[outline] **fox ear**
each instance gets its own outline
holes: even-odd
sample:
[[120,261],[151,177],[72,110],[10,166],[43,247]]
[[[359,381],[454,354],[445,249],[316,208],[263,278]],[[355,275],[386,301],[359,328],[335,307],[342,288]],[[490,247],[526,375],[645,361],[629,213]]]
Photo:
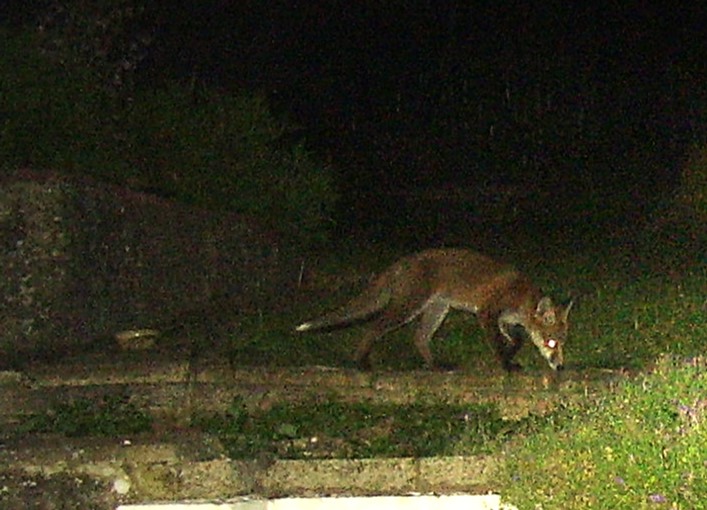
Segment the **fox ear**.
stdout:
[[568,318],[569,313],[574,303],[574,299],[571,299],[567,305],[564,308],[562,315],[563,321],[566,322]]
[[537,309],[536,310],[538,313],[542,313],[550,309],[554,308],[554,306],[551,298],[547,296],[545,296],[540,299],[537,305]]
[[536,315],[542,318],[542,320],[548,323],[553,323],[555,320],[556,308],[552,301],[549,297],[545,296],[539,300],[536,309]]
[[550,297],[545,296],[540,299],[537,305],[536,310],[536,314],[542,315],[549,312],[554,310],[555,306]]

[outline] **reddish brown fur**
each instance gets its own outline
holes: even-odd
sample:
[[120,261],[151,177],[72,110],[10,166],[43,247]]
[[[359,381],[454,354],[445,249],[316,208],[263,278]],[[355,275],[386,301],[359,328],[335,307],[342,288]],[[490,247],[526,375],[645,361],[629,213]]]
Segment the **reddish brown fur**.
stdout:
[[[318,319],[299,325],[298,331],[331,327],[366,318],[370,320],[357,350],[356,359],[364,367],[369,366],[369,356],[374,342],[385,334],[418,317],[420,321],[415,337],[415,344],[427,364],[434,365],[429,342],[451,308],[476,313],[480,324],[491,340],[505,368],[512,369],[517,367],[511,360],[522,344],[523,338],[515,333],[514,326],[522,326],[555,370],[562,366],[562,341],[566,335],[566,315],[568,308],[563,313],[550,302],[528,278],[511,267],[472,251],[463,249],[435,249],[421,252],[401,259],[386,270],[360,295],[343,307]],[[543,346],[549,338],[558,340],[557,347],[550,352]],[[559,315],[560,320],[553,320]]]

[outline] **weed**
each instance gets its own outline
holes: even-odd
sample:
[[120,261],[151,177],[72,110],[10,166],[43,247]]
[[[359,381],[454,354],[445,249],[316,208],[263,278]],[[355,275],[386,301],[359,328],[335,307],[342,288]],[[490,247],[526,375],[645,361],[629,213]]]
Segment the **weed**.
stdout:
[[45,413],[32,416],[23,424],[22,429],[24,433],[56,433],[71,437],[98,436],[115,436],[145,432],[151,429],[152,419],[149,415],[137,407],[127,396],[115,395],[107,395],[100,399],[81,398],[58,404],[50,409]]
[[350,458],[451,455],[485,453],[491,444],[528,428],[528,420],[506,421],[501,418],[495,406],[484,404],[468,404],[438,403],[421,401],[405,405],[364,402],[347,403],[331,399],[313,399],[299,403],[279,403],[267,411],[247,413],[241,399],[237,399],[227,413],[196,417],[192,425],[219,436],[233,458],[249,458],[270,455],[282,458]]

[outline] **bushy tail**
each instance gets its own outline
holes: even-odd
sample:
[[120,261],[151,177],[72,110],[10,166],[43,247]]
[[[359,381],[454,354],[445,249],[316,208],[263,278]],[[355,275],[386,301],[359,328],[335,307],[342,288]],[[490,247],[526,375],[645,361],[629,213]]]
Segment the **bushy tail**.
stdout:
[[389,303],[391,295],[390,290],[379,285],[372,285],[361,294],[340,308],[321,317],[298,325],[295,330],[299,332],[311,330],[322,329],[347,324],[358,320],[362,320],[380,311]]

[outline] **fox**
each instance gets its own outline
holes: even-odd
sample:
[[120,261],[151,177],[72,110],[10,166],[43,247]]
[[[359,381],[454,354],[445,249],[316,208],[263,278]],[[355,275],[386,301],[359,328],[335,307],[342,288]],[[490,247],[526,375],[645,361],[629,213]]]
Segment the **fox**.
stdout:
[[383,336],[418,318],[419,323],[414,335],[414,344],[428,368],[446,368],[435,364],[429,344],[450,310],[459,310],[473,314],[500,361],[503,368],[509,372],[522,369],[513,359],[528,337],[553,371],[564,370],[563,346],[568,334],[568,316],[573,304],[557,305],[536,286],[527,276],[511,266],[469,249],[461,248],[438,248],[419,252],[402,258],[380,273],[362,293],[338,309],[296,326],[295,331],[302,332],[342,327],[366,321],[367,326],[357,347],[355,360],[360,368],[366,370],[371,369],[370,356],[374,344]]

